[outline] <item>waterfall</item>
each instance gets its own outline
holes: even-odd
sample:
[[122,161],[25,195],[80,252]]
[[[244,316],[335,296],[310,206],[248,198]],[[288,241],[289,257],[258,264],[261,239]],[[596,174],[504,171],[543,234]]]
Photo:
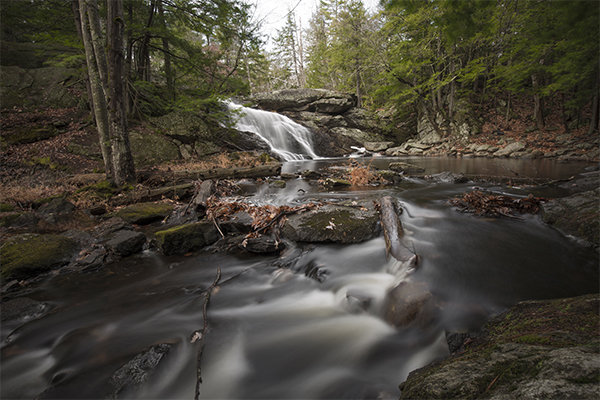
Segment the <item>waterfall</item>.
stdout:
[[280,114],[244,107],[228,101],[227,105],[230,111],[239,111],[241,115],[235,126],[236,130],[255,133],[257,135],[268,143],[272,151],[286,161],[321,158],[314,151],[312,145],[312,132],[307,128]]

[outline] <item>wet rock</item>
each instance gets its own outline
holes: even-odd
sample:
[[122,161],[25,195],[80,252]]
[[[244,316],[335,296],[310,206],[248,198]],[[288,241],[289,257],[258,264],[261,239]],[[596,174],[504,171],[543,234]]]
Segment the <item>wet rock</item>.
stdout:
[[318,179],[322,176],[319,172],[311,170],[306,170],[301,173],[301,176],[306,179]]
[[226,234],[246,234],[252,231],[252,224],[254,220],[247,212],[244,211],[233,214],[228,220],[219,223],[221,230]]
[[336,127],[331,129],[331,130],[335,135],[348,137],[360,143],[384,141],[384,138],[380,135],[355,128]]
[[56,198],[47,203],[43,205],[38,209],[38,213],[49,223],[54,223],[58,222],[58,218],[63,217],[63,218],[68,214],[72,213],[75,209],[75,205],[67,201],[63,198]]
[[448,344],[449,350],[451,354],[462,353],[467,349],[468,344],[470,344],[474,341],[479,339],[483,336],[483,332],[446,332],[446,340]]
[[389,169],[393,171],[399,172],[412,173],[424,172],[426,170],[423,168],[412,164],[401,162],[395,162],[389,164]]
[[375,172],[382,178],[388,182],[395,183],[399,183],[402,179],[402,178],[398,172],[390,170],[379,170]]
[[213,223],[209,222],[198,222],[179,226],[166,230],[160,231],[155,233],[156,240],[161,250],[165,255],[180,254],[184,254],[193,251],[199,250],[206,246],[213,244],[220,238],[219,234]]
[[468,180],[462,173],[446,172],[441,173],[432,175],[431,178],[433,181],[443,183],[454,183],[456,184],[468,182]]
[[142,232],[138,232],[127,230],[123,230],[118,232],[109,240],[105,244],[107,250],[116,255],[122,257],[126,257],[141,251],[146,241],[146,236]]
[[326,178],[325,182],[325,186],[331,188],[338,188],[351,186],[353,185],[349,182],[345,180],[336,178]]
[[435,304],[433,296],[425,282],[404,281],[393,288],[389,290],[386,296],[385,316],[385,320],[392,325],[398,328],[423,328],[430,325],[435,316]]
[[140,203],[125,207],[113,214],[115,216],[120,218],[128,223],[140,225],[145,225],[153,222],[162,220],[172,213],[173,209],[173,206],[163,203],[153,203],[150,202],[146,203]]
[[303,268],[305,276],[315,280],[320,283],[324,282],[327,277],[329,273],[325,266],[319,264],[314,261],[312,261]]
[[596,246],[600,246],[600,207],[599,203],[600,195],[600,188],[596,188],[595,190],[579,193],[568,197],[551,200],[541,205],[542,217],[545,222],[554,226],[565,233],[582,239]]
[[0,321],[3,323],[8,323],[37,318],[43,314],[47,306],[43,303],[29,298],[22,297],[5,301],[0,304]]
[[172,345],[163,343],[158,345],[153,346],[145,350],[115,372],[108,380],[117,388],[105,398],[109,399],[127,398],[120,395],[126,394],[127,389],[137,387],[147,381],[153,374],[158,367],[162,359],[167,355]]
[[25,279],[39,274],[65,265],[69,263],[76,253],[78,246],[77,242],[67,237],[56,235],[23,234],[8,239],[0,249],[0,259],[2,260],[1,271],[1,275],[3,279]]
[[132,230],[133,228],[131,225],[119,217],[112,217],[101,224],[97,226],[93,229],[93,236],[100,240],[105,240],[109,239],[111,234],[120,230]]
[[277,180],[269,182],[269,187],[277,188],[282,189],[286,187],[286,182],[282,180]]
[[376,152],[384,151],[390,148],[394,145],[394,142],[388,141],[384,141],[382,142],[367,142],[363,143],[365,149],[369,151]]
[[241,243],[241,247],[248,251],[252,253],[266,254],[273,253],[278,253],[282,251],[286,248],[285,243],[279,240],[273,235],[260,235],[259,237],[255,237],[246,239]]
[[332,205],[327,205],[319,209],[300,214],[290,215],[282,231],[283,235],[293,241],[308,242],[358,243],[372,238],[376,235],[379,219],[379,215],[374,209],[372,204],[366,203],[363,208]]
[[406,381],[399,386],[402,392],[401,399],[439,398],[450,399],[476,398],[505,399],[529,399],[533,398],[562,399],[594,399],[600,396],[599,376],[600,372],[597,329],[600,317],[600,295],[593,294],[575,298],[540,301],[528,301],[519,303],[508,311],[490,320],[485,327],[484,334],[473,337],[469,335],[448,337],[454,342],[453,349],[463,348],[467,351],[453,355],[448,359],[434,363],[410,373]]

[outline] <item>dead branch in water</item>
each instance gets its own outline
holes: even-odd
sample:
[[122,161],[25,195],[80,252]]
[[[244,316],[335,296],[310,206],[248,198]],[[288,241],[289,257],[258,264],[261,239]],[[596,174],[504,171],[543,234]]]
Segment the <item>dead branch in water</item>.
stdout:
[[195,400],[199,400],[200,390],[200,386],[202,382],[201,371],[201,362],[204,345],[205,338],[208,327],[207,310],[212,290],[215,288],[221,276],[221,272],[220,268],[217,268],[217,274],[215,279],[209,288],[205,292],[205,297],[203,309],[203,329],[194,331],[191,336],[191,342],[193,343],[199,339],[200,339],[200,346],[198,350],[197,357],[197,379],[195,391]]
[[526,198],[517,198],[505,195],[498,195],[486,194],[480,191],[474,190],[475,191],[465,192],[461,197],[457,197],[448,201],[453,205],[458,207],[461,212],[465,212],[472,213],[478,216],[498,217],[502,216],[515,219],[523,219],[512,214],[516,212],[523,213],[538,213],[540,204],[548,200],[544,198],[535,197],[531,194]]

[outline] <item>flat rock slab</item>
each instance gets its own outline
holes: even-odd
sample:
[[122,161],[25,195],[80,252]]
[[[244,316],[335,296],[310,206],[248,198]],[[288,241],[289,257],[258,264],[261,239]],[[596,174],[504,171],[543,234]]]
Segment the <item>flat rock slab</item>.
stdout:
[[317,210],[289,216],[287,221],[282,231],[283,235],[293,241],[306,242],[358,243],[374,238],[378,231],[379,215],[374,209],[372,204],[366,203],[362,206],[352,207],[337,205],[327,205]]
[[120,218],[126,222],[133,224],[144,225],[161,220],[170,215],[173,210],[173,206],[163,203],[156,203],[148,202],[146,203],[140,203],[125,207],[113,214],[115,216]]
[[565,233],[585,240],[596,246],[600,246],[600,211],[600,187],[593,190],[580,193],[567,197],[552,200],[542,205],[542,215],[544,222],[551,224]]

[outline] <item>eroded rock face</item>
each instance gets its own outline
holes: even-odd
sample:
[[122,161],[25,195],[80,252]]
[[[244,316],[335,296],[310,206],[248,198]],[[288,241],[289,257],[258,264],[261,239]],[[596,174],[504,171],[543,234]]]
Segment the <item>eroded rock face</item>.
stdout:
[[282,232],[284,236],[294,241],[309,242],[358,243],[372,238],[377,234],[379,216],[372,205],[366,204],[363,208],[328,205],[313,211],[289,216]]
[[260,108],[273,111],[313,111],[334,114],[341,113],[348,110],[356,105],[356,101],[352,95],[332,91],[323,89],[287,89],[278,91],[259,93],[253,96],[254,100]]

